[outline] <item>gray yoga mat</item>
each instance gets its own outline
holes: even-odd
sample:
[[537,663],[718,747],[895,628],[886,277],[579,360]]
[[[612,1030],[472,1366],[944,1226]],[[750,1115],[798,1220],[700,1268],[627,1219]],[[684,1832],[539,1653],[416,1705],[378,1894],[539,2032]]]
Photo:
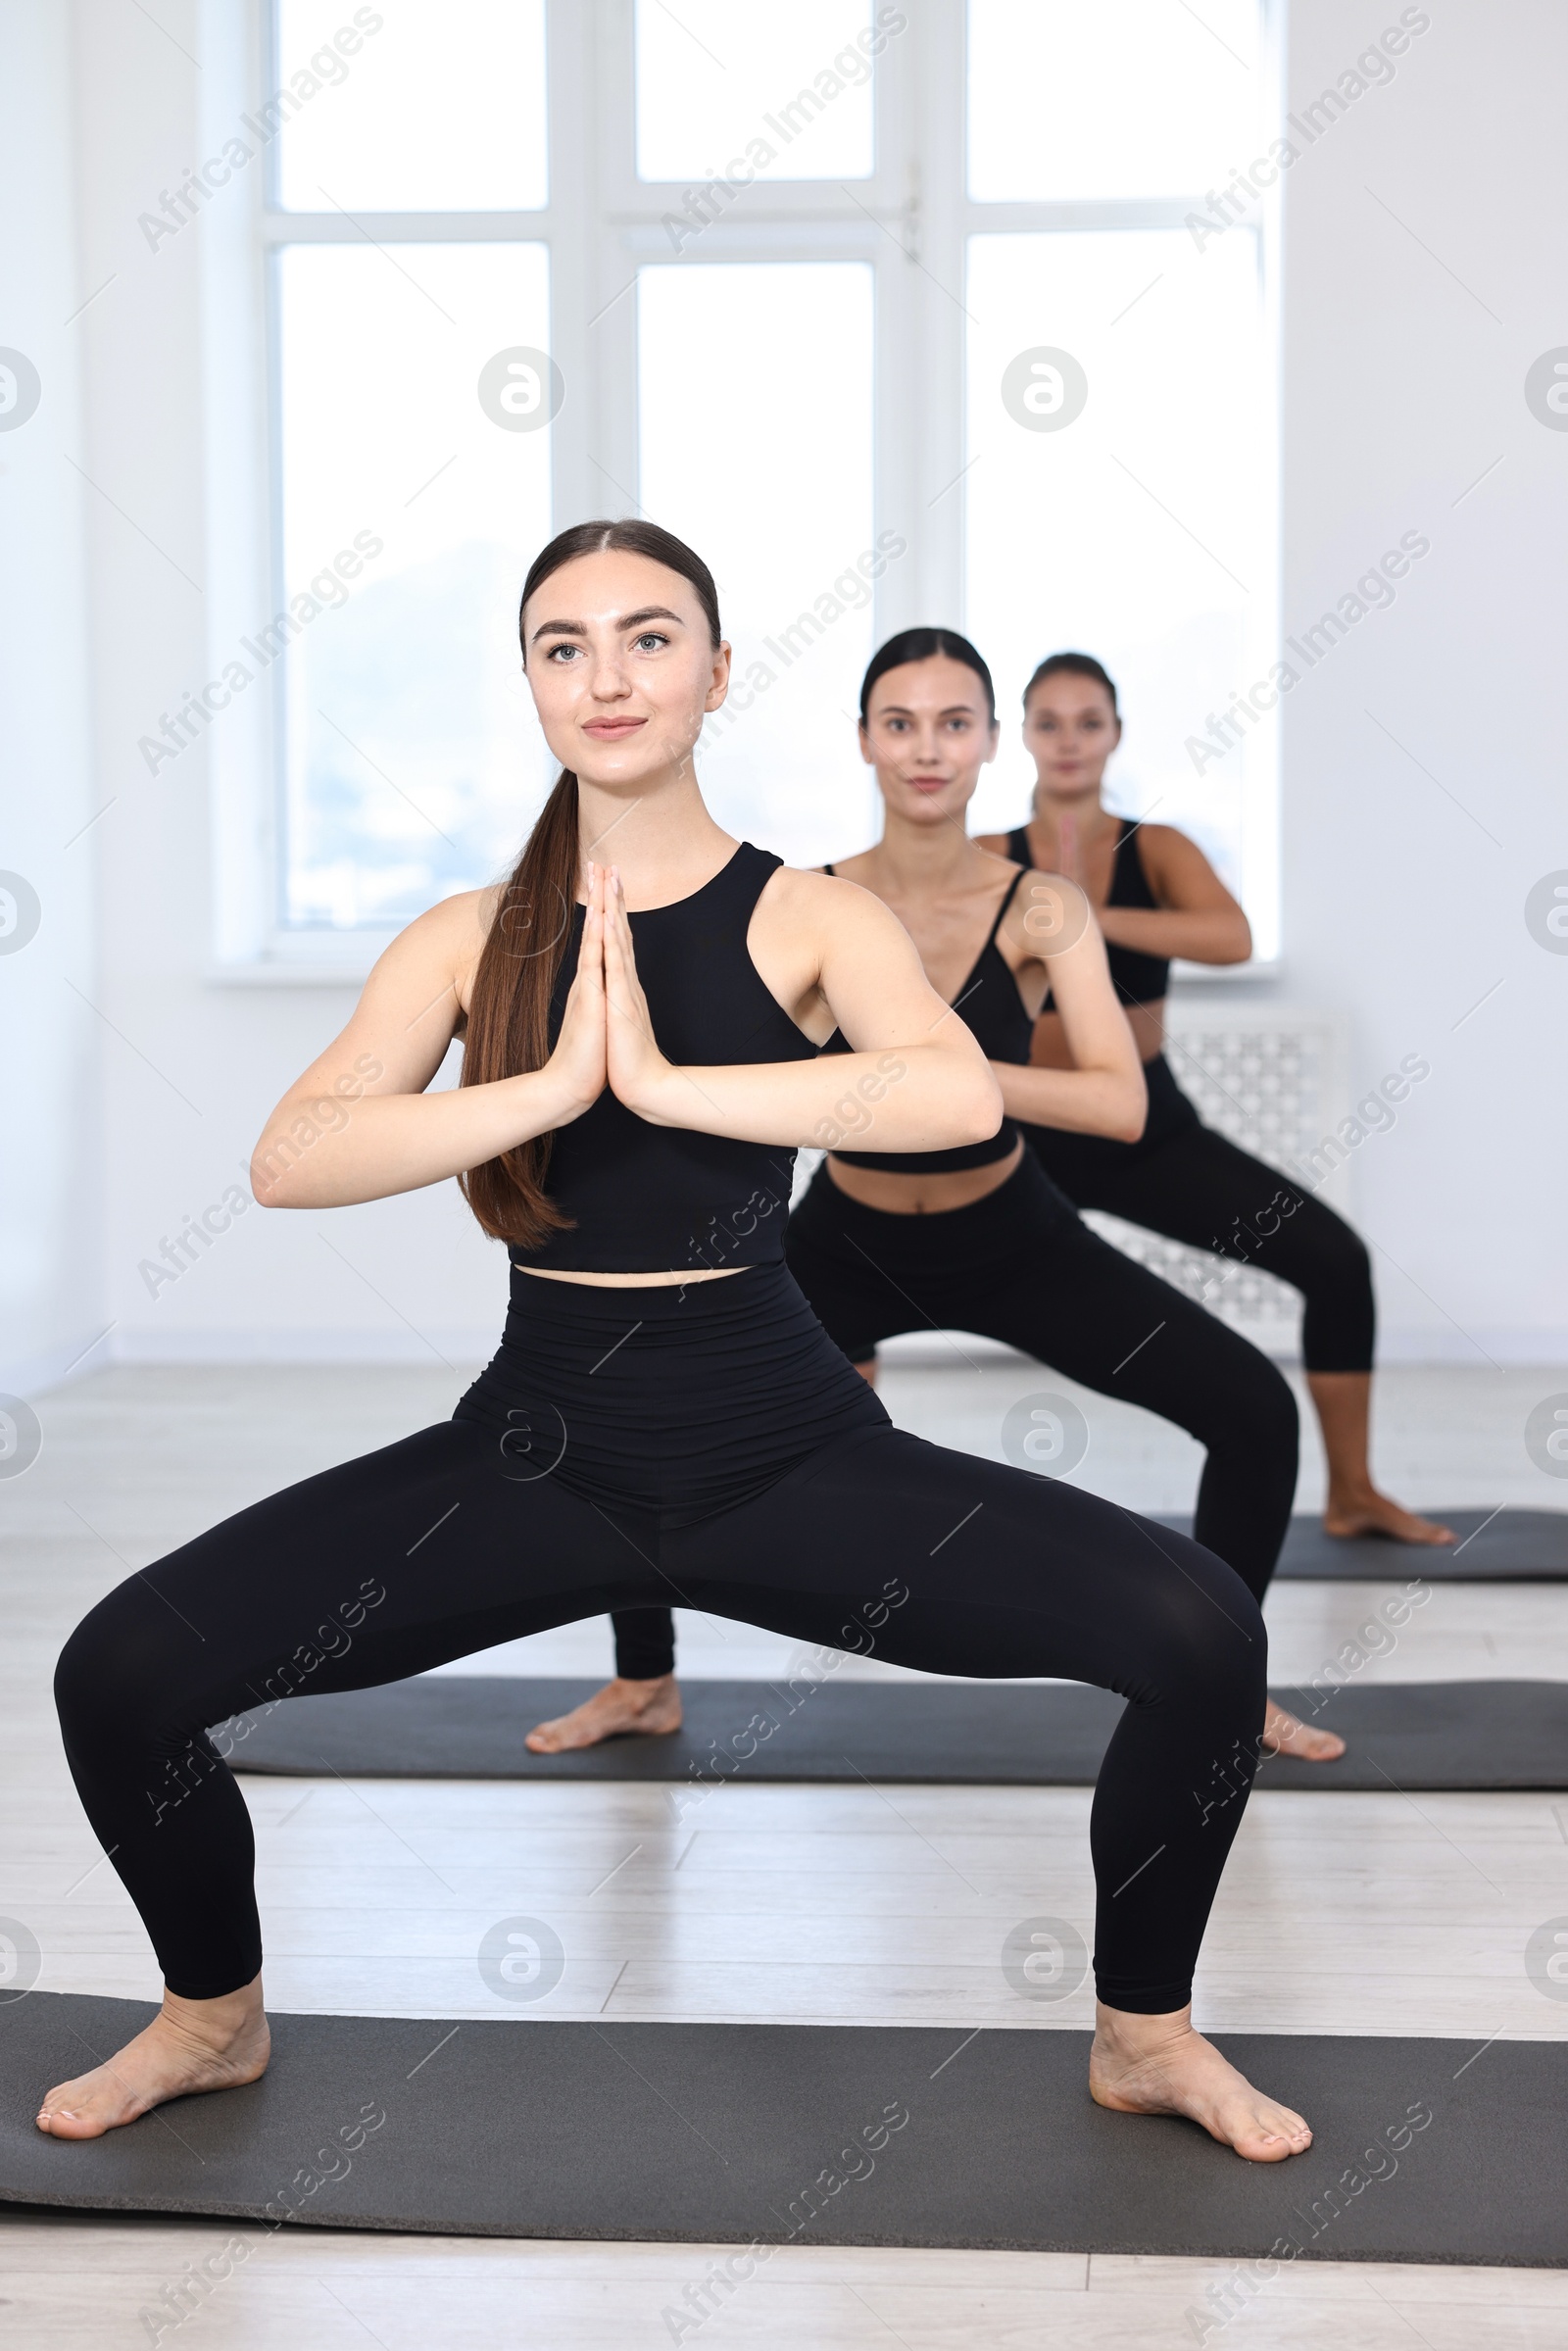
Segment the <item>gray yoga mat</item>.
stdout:
[[[219,1744],[237,1771],[312,1777],[648,1781],[709,1788],[722,1781],[1091,1785],[1124,1702],[1109,1692],[1076,1685],[819,1680],[789,1683],[692,1680],[683,1685],[686,1724],[673,1736],[626,1736],[575,1753],[535,1756],[522,1743],[530,1727],[579,1704],[598,1686],[590,1681],[431,1676],[363,1691],[291,1699],[225,1726]],[[1568,1788],[1568,1683],[1498,1681],[1370,1685],[1274,1692],[1294,1712],[1346,1738],[1349,1751],[1333,1765],[1265,1758],[1258,1786],[1328,1790]]]
[[[1424,1513],[1455,1531],[1453,1546],[1409,1545],[1375,1537],[1338,1539],[1325,1535],[1319,1518],[1305,1513],[1293,1516],[1276,1573],[1280,1578],[1335,1581],[1402,1582],[1421,1576],[1432,1582],[1503,1581],[1568,1581],[1568,1511],[1505,1507],[1494,1510],[1434,1508]],[[1192,1517],[1160,1514],[1159,1522],[1192,1534]]]
[[35,2131],[38,2093],[113,2049],[153,2015],[143,2003],[36,1991],[0,2007],[6,2100],[0,2127],[0,2201],[249,2219],[246,2259],[263,2247],[267,2223],[524,2237],[1009,2248],[1252,2258],[1314,2258],[1568,2267],[1561,2184],[1568,2168],[1568,2043],[1275,2035],[1218,2035],[1232,2061],[1312,2121],[1313,2148],[1284,2164],[1250,2166],[1183,2120],[1110,2115],[1086,2092],[1087,2032],[549,2021],[277,2016],[272,2070],[250,2087],[175,2102],[95,2142],[61,2143]]

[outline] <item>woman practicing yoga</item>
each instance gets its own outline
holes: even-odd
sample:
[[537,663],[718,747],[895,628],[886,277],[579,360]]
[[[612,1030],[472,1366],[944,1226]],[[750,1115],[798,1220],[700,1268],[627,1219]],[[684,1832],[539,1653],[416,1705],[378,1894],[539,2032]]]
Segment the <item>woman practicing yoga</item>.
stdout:
[[[1048,865],[1083,884],[1107,941],[1111,973],[1143,1054],[1151,1107],[1142,1139],[1129,1141],[1030,1125],[1028,1139],[1046,1171],[1072,1201],[1232,1259],[1255,1264],[1301,1292],[1304,1303],[1301,1346],[1305,1375],[1320,1425],[1328,1468],[1325,1532],[1343,1538],[1369,1534],[1426,1545],[1452,1543],[1452,1531],[1402,1508],[1374,1486],[1368,1457],[1375,1312],[1368,1251],[1349,1226],[1328,1206],[1201,1123],[1164,1055],[1164,1006],[1171,956],[1217,964],[1243,962],[1251,952],[1248,918],[1195,842],[1173,827],[1116,817],[1100,800],[1103,770],[1122,734],[1114,684],[1098,660],[1063,652],[1041,662],[1024,693],[1024,740],[1038,774],[1032,820],[1009,835],[985,836],[985,846],[1026,863]],[[1049,1000],[1034,1035],[1035,1065],[1062,1068],[1072,1057],[1064,1024]]]
[[[934,989],[956,1005],[991,1061],[1009,1116],[988,1141],[936,1153],[832,1151],[790,1219],[784,1241],[786,1263],[830,1338],[872,1382],[878,1342],[908,1329],[962,1329],[1004,1341],[1101,1392],[1137,1403],[1187,1429],[1207,1449],[1193,1531],[1262,1598],[1288,1526],[1298,1469],[1297,1409],[1288,1384],[1267,1358],[1200,1306],[1093,1234],[1022,1147],[1015,1117],[1134,1139],[1146,1110],[1136,1047],[1108,978],[1104,949],[1075,885],[1000,861],[965,836],[965,812],[999,739],[991,675],[980,654],[961,635],[924,627],[904,632],[877,652],[862,681],[859,743],[885,803],[881,843],[834,870],[881,897],[909,930]],[[615,1612],[616,1678],[570,1714],[537,1727],[526,1742],[537,1753],[589,1745],[619,1733],[671,1733],[681,1722],[670,1609],[662,1607]],[[1325,1762],[1345,1752],[1338,1736],[1307,1727],[1270,1703],[1263,1744]],[[1049,982],[1072,1052],[1065,1067],[1027,1067],[1034,1019]]]
[[[891,1660],[966,1677],[1063,1676],[1127,1696],[1092,1806],[1098,2006],[1089,2088],[1107,2107],[1185,2114],[1250,2159],[1280,2160],[1309,2143],[1305,2123],[1253,2088],[1190,2025],[1191,1971],[1256,1762],[1267,1637],[1247,1584],[1209,1550],[1078,1491],[902,1434],[818,1326],[782,1262],[780,1241],[795,1148],[836,1134],[851,1102],[879,1150],[922,1152],[983,1143],[1004,1114],[986,1056],[926,979],[908,936],[874,895],[732,840],[703,805],[691,751],[729,675],[710,573],[677,539],[641,521],[577,525],[540,554],[525,584],[520,623],[526,672],[561,776],[507,885],[447,900],[412,924],[382,956],[348,1026],[272,1113],[253,1161],[258,1198],[314,1210],[460,1178],[481,1226],[509,1244],[513,1295],[501,1349],[451,1419],[256,1504],[119,1587],[71,1637],[56,1679],[67,1752],[91,1823],[143,1917],[168,1981],[163,2013],[109,2063],[48,2093],[38,2123],[61,2137],[92,2137],[177,2094],[255,2080],[268,2058],[249,1813],[206,1728],[277,1692],[368,1688],[581,1616],[670,1598],[808,1641],[837,1642],[854,1610]],[[466,1039],[463,1086],[424,1094],[456,1033]],[[850,1052],[818,1056],[836,1028]]]

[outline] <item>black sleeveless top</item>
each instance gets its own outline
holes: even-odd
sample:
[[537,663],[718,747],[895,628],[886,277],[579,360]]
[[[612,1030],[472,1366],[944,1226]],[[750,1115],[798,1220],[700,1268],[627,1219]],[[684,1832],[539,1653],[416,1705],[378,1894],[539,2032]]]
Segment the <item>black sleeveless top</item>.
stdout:
[[[653,1125],[631,1111],[607,1088],[582,1116],[555,1131],[544,1189],[572,1224],[533,1249],[510,1249],[513,1265],[564,1271],[643,1272],[778,1263],[794,1170],[795,1150]],[[747,930],[762,887],[784,860],[743,842],[721,871],[696,893],[669,906],[630,913],[637,967],[661,1049],[674,1062],[691,1066],[779,1062],[814,1058],[817,1049],[779,1005],[758,972],[747,949]],[[576,967],[585,910],[579,904],[550,1005],[549,1038],[554,1047]]]
[[[997,946],[998,933],[1024,875],[1019,871],[1004,895],[990,932],[952,1007],[961,1014],[989,1060],[1028,1064],[1034,1025],[1019,995],[1016,979]],[[1005,1115],[996,1134],[986,1141],[937,1151],[881,1153],[835,1150],[832,1155],[849,1164],[905,1173],[941,1172],[989,1165],[1008,1155],[1019,1137],[1016,1125]],[[822,1050],[826,1053],[847,1053],[853,1050],[837,1029]]]
[[[1106,948],[1110,976],[1118,998],[1125,1004],[1140,1005],[1160,1002],[1168,992],[1170,960],[1107,941]],[[1110,886],[1106,901],[1107,906],[1160,910],[1151,888],[1136,840],[1137,824],[1121,818]],[[1025,825],[1008,834],[1008,857],[1027,865],[1032,863]],[[1048,993],[1041,1011],[1054,1008]]]

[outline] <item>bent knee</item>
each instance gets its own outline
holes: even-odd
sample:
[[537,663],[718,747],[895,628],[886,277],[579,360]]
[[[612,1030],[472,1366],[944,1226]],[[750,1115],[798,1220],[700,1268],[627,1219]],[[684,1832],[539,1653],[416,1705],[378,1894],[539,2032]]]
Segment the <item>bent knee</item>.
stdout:
[[1260,1459],[1276,1460],[1294,1470],[1299,1445],[1299,1417],[1295,1394],[1285,1376],[1271,1360],[1236,1334],[1225,1334],[1235,1340],[1235,1354],[1227,1351],[1217,1376],[1203,1384],[1200,1407],[1187,1424],[1208,1452],[1220,1458],[1239,1455],[1250,1464]]
[[125,1606],[123,1586],[92,1609],[75,1628],[61,1650],[53,1681],[58,1717],[69,1743],[79,1745],[96,1739],[121,1739],[133,1729],[178,1712],[178,1692],[191,1676],[190,1639],[172,1618],[170,1632],[137,1607]]
[[1215,1554],[1194,1542],[1185,1542],[1169,1582],[1149,1619],[1153,1667],[1162,1687],[1221,1710],[1251,1706],[1266,1687],[1268,1637],[1259,1603],[1242,1578]]
[[1265,1358],[1249,1389],[1246,1418],[1249,1440],[1257,1447],[1288,1454],[1294,1465],[1299,1445],[1299,1414],[1295,1393],[1279,1368]]
[[1371,1289],[1371,1261],[1369,1249],[1352,1227],[1335,1212],[1316,1202],[1320,1212],[1297,1239],[1301,1257],[1297,1279],[1306,1295],[1322,1289]]

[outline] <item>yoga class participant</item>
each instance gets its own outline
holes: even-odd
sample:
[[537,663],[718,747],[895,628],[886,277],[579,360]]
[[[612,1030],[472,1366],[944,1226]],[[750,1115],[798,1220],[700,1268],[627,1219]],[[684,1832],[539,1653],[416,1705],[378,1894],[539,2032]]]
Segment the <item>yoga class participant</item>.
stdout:
[[[902,918],[936,992],[955,1005],[990,1059],[1009,1116],[984,1143],[924,1154],[833,1149],[789,1221],[785,1260],[831,1340],[873,1382],[878,1342],[910,1329],[961,1329],[1005,1342],[1094,1389],[1141,1405],[1188,1430],[1206,1448],[1194,1538],[1226,1559],[1261,1601],[1288,1525],[1298,1471],[1297,1408],[1287,1382],[1265,1356],[1204,1310],[1092,1233],[1024,1149],[1014,1119],[1048,1120],[1081,1132],[1137,1137],[1145,1110],[1137,1049],[1108,978],[1104,948],[1074,884],[1000,861],[965,835],[966,810],[999,739],[991,675],[979,652],[956,632],[918,627],[894,638],[873,657],[861,687],[860,752],[874,769],[885,810],[880,844],[833,869],[874,893]],[[525,1742],[537,1753],[586,1746],[619,1733],[671,1733],[682,1722],[669,1608],[615,1612],[616,1678],[569,1714],[537,1727]],[[1325,1762],[1345,1752],[1339,1736],[1309,1728],[1270,1703],[1263,1744]],[[1073,1050],[1066,1067],[1027,1067],[1034,1019],[1049,984]]]
[[[781,1259],[793,1152],[858,1105],[879,1150],[921,1152],[985,1143],[1004,1112],[985,1055],[926,979],[906,934],[875,895],[732,840],[708,813],[691,754],[730,675],[710,573],[686,546],[646,521],[578,524],[546,547],[526,579],[519,622],[526,675],[561,775],[507,883],[446,900],[406,929],[380,959],[348,1025],[273,1111],[252,1162],[258,1199],[314,1212],[459,1178],[480,1226],[509,1247],[512,1299],[500,1350],[451,1419],[251,1506],[118,1587],[73,1634],[56,1678],[67,1755],[92,1825],[140,1912],[167,1977],[163,2013],[109,2063],[50,2091],[38,2123],[63,2138],[94,2136],[175,2095],[255,2080],[268,2061],[250,1816],[206,1729],[273,1695],[370,1688],[583,1616],[668,1597],[803,1641],[833,1641],[856,1611],[890,1660],[963,1677],[1065,1676],[1125,1693],[1091,1813],[1099,2005],[1089,2087],[1104,2106],[1185,2114],[1249,2158],[1278,2161],[1309,2143],[1305,2123],[1250,2086],[1190,2024],[1191,1971],[1250,1782],[1264,1698],[1266,1633],[1247,1584],[1210,1551],[1062,1484],[940,1448],[900,1431],[821,1331]],[[466,1044],[461,1088],[425,1093],[456,1034]],[[835,1028],[851,1050],[819,1056]]]
[[[1246,914],[1195,842],[1174,827],[1118,818],[1101,801],[1102,773],[1122,735],[1115,686],[1097,659],[1068,651],[1042,661],[1025,689],[1023,737],[1038,773],[1031,821],[1008,835],[987,836],[984,845],[1025,863],[1054,866],[1085,887],[1107,942],[1111,974],[1143,1054],[1151,1109],[1142,1139],[1130,1141],[1031,1125],[1027,1137],[1046,1171],[1072,1201],[1231,1259],[1252,1263],[1301,1292],[1304,1307],[1301,1344],[1305,1375],[1322,1434],[1329,1477],[1323,1526],[1332,1537],[1373,1535],[1424,1545],[1452,1543],[1453,1531],[1403,1508],[1375,1487],[1370,1469],[1369,1435],[1375,1310],[1368,1250],[1348,1224],[1324,1203],[1203,1124],[1165,1057],[1165,1001],[1171,957],[1223,965],[1247,960],[1251,941]],[[1037,1066],[1061,1067],[1071,1058],[1064,1023],[1048,999],[1035,1032],[1033,1059]]]

